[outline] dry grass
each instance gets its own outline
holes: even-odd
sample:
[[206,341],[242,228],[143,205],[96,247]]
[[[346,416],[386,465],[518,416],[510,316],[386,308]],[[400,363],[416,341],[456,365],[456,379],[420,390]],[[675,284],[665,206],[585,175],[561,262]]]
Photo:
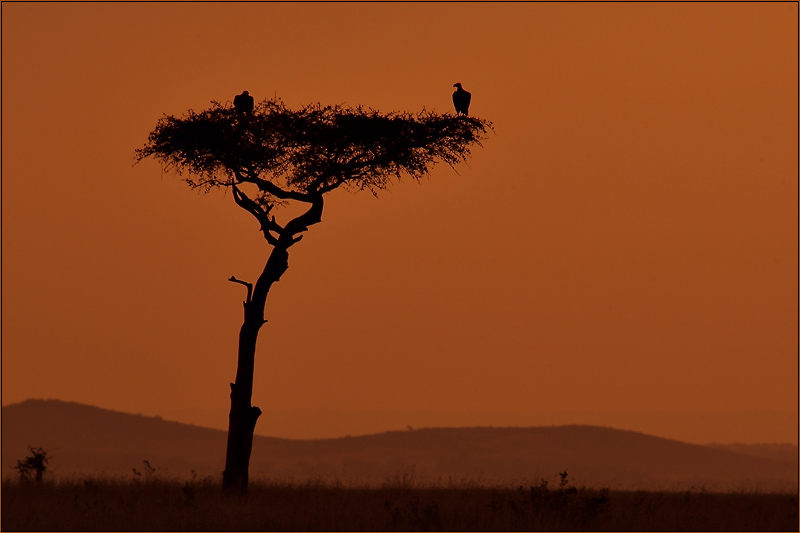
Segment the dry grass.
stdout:
[[46,483],[42,486],[7,481],[2,484],[2,531],[225,531],[248,530],[314,531],[335,530],[358,531],[416,531],[421,530],[464,531],[531,530],[564,531],[586,530],[641,531],[798,531],[798,494],[614,491],[563,487],[552,489],[545,485],[511,488],[480,486],[468,483],[424,486],[399,481],[372,488],[313,482],[302,483],[252,482],[247,499],[223,497],[217,479],[181,481],[142,476],[133,480],[85,478]]

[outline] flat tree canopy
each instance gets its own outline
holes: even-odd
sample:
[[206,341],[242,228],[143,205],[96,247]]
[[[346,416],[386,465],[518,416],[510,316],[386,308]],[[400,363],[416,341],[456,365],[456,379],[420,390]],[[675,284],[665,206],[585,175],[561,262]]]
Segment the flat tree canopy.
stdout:
[[185,117],[164,116],[158,122],[144,147],[136,151],[137,160],[152,156],[183,175],[190,186],[207,190],[216,187],[229,187],[241,183],[254,183],[260,192],[252,200],[263,207],[291,199],[309,201],[314,197],[340,187],[375,192],[388,186],[392,177],[399,178],[404,174],[419,180],[437,160],[453,165],[466,159],[473,144],[479,144],[491,127],[491,122],[482,119],[423,111],[416,115],[403,112],[383,114],[371,109],[312,104],[298,110],[289,110],[280,99],[271,99],[257,103],[252,113],[243,113],[215,102],[210,109],[200,112],[189,111]]

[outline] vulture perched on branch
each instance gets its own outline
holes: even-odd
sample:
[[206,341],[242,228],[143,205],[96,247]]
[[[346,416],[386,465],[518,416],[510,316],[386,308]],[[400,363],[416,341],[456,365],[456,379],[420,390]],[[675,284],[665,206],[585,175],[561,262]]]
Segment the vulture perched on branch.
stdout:
[[468,115],[468,111],[471,100],[471,93],[463,89],[461,83],[455,83],[453,86],[457,88],[452,97],[456,112],[458,114]]
[[243,113],[251,113],[254,108],[254,98],[250,96],[247,90],[246,90],[241,94],[234,96],[233,104],[236,110]]

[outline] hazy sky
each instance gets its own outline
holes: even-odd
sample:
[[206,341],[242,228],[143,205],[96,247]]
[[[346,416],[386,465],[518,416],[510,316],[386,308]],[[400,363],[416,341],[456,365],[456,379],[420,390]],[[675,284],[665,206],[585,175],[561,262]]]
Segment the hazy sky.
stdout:
[[31,398],[57,398],[214,427],[226,427],[244,288],[226,281],[231,275],[254,282],[269,252],[255,220],[221,192],[199,195],[151,160],[134,166],[134,149],[142,147],[159,117],[229,101],[245,88],[258,100],[278,95],[292,108],[315,101],[392,110],[450,112],[455,81],[473,93],[471,113],[494,122],[496,132],[457,171],[440,164],[420,185],[408,179],[378,197],[336,191],[329,197],[323,218],[290,253],[290,268],[270,294],[258,349],[253,403],[264,410],[255,433],[289,437],[329,437],[419,426],[602,424],[691,441],[798,441],[798,7],[797,3],[313,4],[2,3],[2,404]]

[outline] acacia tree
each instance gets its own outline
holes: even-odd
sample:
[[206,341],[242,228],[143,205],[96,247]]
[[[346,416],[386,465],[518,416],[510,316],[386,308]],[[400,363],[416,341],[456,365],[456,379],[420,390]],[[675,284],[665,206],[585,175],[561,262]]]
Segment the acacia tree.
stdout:
[[[164,116],[158,121],[145,146],[135,151],[137,162],[149,156],[159,160],[166,170],[175,170],[191,188],[207,191],[218,188],[231,190],[234,203],[255,217],[266,241],[272,248],[262,272],[254,284],[231,277],[229,281],[242,284],[247,288],[243,321],[239,335],[238,358],[235,381],[231,384],[229,425],[223,490],[246,493],[254,429],[261,410],[251,404],[257,335],[264,323],[265,304],[270,288],[288,268],[288,249],[299,241],[310,226],[321,221],[325,194],[335,189],[367,190],[375,194],[406,174],[418,181],[437,160],[453,165],[466,159],[472,146],[483,140],[492,123],[478,118],[428,112],[383,114],[370,109],[312,104],[297,110],[288,109],[281,100],[276,98],[259,102],[251,112],[244,112],[213,102],[210,108],[201,112],[190,111],[182,117]],[[272,213],[291,203],[308,206],[302,214],[281,224]]]

